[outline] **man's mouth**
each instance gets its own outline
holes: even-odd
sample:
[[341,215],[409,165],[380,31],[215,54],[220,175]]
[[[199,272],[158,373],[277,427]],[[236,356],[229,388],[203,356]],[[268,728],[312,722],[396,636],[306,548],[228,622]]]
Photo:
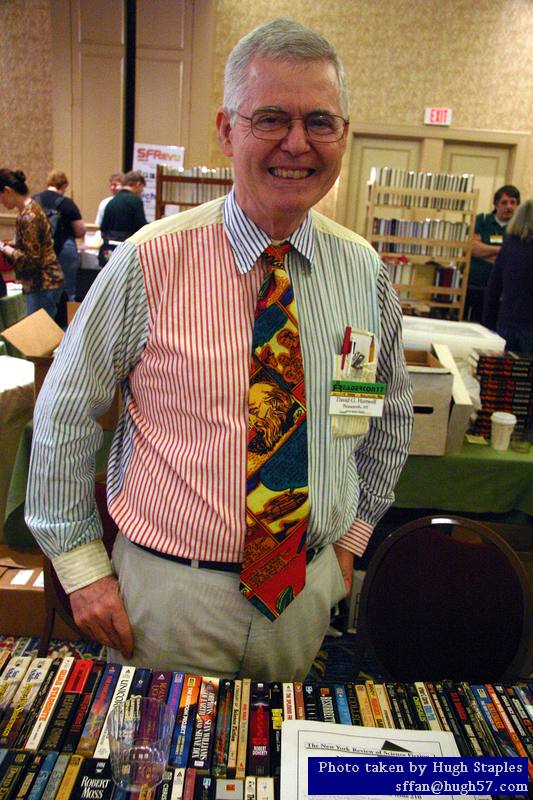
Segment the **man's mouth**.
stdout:
[[316,170],[309,168],[292,169],[280,168],[269,168],[268,172],[275,177],[287,179],[292,179],[296,180],[300,179],[304,179],[312,175]]

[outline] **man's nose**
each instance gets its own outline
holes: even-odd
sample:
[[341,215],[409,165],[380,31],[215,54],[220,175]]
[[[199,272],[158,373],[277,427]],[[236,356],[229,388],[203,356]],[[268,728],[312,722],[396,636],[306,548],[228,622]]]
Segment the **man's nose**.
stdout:
[[282,148],[292,153],[308,151],[310,147],[309,140],[305,126],[304,121],[299,119],[291,120],[291,125],[286,135],[281,142]]

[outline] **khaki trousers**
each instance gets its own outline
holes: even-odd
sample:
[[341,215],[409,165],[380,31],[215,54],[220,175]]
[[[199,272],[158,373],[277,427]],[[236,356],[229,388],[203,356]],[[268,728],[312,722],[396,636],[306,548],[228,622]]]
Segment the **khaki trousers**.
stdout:
[[230,678],[245,677],[265,681],[284,681],[303,680],[319,650],[329,624],[331,608],[345,595],[344,582],[333,547],[329,544],[308,564],[305,588],[275,622],[270,622],[239,593],[239,574],[194,568],[156,556],[137,547],[119,533],[113,551],[113,563],[134,635],[135,647],[131,661],[125,661],[119,652],[109,648],[107,660],[162,670],[181,670],[189,673]]

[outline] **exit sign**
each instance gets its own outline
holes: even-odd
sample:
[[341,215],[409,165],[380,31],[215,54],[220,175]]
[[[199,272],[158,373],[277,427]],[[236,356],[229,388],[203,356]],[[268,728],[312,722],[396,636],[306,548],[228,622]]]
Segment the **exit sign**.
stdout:
[[424,123],[428,125],[436,125],[447,126],[451,125],[452,117],[452,108],[432,107],[425,107]]

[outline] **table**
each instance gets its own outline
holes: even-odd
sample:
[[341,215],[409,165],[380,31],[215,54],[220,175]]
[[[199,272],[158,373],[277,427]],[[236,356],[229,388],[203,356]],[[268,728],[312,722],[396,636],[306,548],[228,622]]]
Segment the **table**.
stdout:
[[493,450],[490,446],[476,445],[465,443],[459,453],[442,456],[409,456],[396,489],[395,507],[411,509],[421,508],[446,510],[452,512],[497,514],[517,511],[533,516],[533,450],[526,454],[509,450],[501,452]]
[[[7,496],[4,523],[4,541],[11,546],[22,547],[36,547],[37,543],[24,521],[24,507],[28,474],[33,430],[33,425],[31,420],[24,428],[20,439]],[[102,447],[98,452],[96,458],[96,473],[104,472],[106,465],[113,435],[112,431],[104,430],[104,439]]]

